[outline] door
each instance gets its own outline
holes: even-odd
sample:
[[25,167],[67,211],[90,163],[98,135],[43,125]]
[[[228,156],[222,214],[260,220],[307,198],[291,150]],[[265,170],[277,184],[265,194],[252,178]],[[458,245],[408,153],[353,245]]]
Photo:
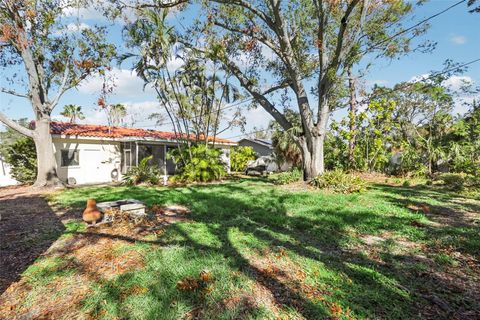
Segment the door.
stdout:
[[102,183],[112,181],[110,176],[111,172],[105,163],[104,158],[103,152],[99,149],[83,149],[83,158],[81,153],[80,166],[82,174],[82,177],[76,178],[78,179],[85,180],[80,183]]

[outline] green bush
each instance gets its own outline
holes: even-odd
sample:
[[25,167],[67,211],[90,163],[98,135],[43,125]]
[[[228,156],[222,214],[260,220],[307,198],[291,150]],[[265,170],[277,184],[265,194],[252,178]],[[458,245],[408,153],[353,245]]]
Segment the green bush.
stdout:
[[464,189],[467,175],[462,173],[445,173],[438,176],[437,180],[439,180],[443,182],[444,186],[450,189],[455,190],[460,190]]
[[242,172],[246,169],[247,163],[250,160],[255,160],[256,156],[255,152],[252,147],[244,146],[238,146],[231,149],[230,158],[231,170],[234,172]]
[[474,188],[479,188],[480,190],[480,175],[467,175],[465,183],[467,187]]
[[21,183],[32,183],[36,180],[37,171],[36,148],[33,139],[26,137],[21,137],[7,147],[7,152],[5,160],[11,167],[11,173],[12,177]]
[[160,180],[160,172],[157,166],[149,166],[149,161],[152,160],[153,156],[149,156],[142,159],[137,167],[130,168],[123,178],[123,183],[127,185],[136,185],[142,183],[146,183],[154,185],[158,184]]
[[273,183],[277,185],[283,185],[291,183],[298,181],[302,179],[303,174],[301,170],[297,168],[295,168],[289,171],[278,173],[270,175],[268,179]]
[[189,147],[184,147],[172,150],[167,156],[175,161],[177,168],[177,175],[174,181],[189,182],[208,182],[221,179],[226,176],[226,171],[225,164],[220,160],[221,150],[213,148],[210,148],[202,144]]
[[332,171],[327,171],[323,174],[316,177],[309,183],[316,188],[327,189],[333,191],[333,192],[344,193],[363,192],[366,188],[366,184],[360,177],[350,174],[344,172],[340,170],[336,170]]

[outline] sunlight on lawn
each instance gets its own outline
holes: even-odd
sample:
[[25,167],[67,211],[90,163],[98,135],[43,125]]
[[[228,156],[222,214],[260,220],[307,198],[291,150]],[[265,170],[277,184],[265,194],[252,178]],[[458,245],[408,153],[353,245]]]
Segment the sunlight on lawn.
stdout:
[[[259,319],[283,317],[319,319],[328,317],[349,318],[383,318],[396,319],[415,317],[427,302],[423,297],[425,288],[436,284],[432,290],[450,303],[475,304],[475,298],[463,292],[441,293],[452,286],[439,278],[446,269],[465,262],[455,260],[457,264],[450,264],[448,248],[467,257],[478,252],[480,244],[473,234],[479,231],[477,226],[431,228],[430,218],[423,213],[407,209],[406,205],[419,202],[467,211],[478,205],[453,203],[449,195],[432,190],[381,186],[373,186],[365,193],[346,195],[284,191],[262,181],[246,180],[216,185],[195,186],[180,188],[114,187],[71,189],[52,195],[51,200],[56,206],[81,209],[87,198],[93,197],[100,201],[134,198],[145,202],[150,206],[156,204],[183,204],[192,210],[187,221],[173,224],[157,235],[130,239],[124,235],[90,236],[82,225],[74,221],[68,223],[65,232],[45,257],[40,258],[23,273],[23,280],[31,289],[17,308],[41,314],[49,310],[47,314],[69,316],[87,313],[95,318],[170,319],[203,317],[219,319],[248,318]],[[38,303],[48,295],[52,303]],[[202,275],[209,274],[207,281],[201,279]],[[434,256],[441,251],[445,256]]]

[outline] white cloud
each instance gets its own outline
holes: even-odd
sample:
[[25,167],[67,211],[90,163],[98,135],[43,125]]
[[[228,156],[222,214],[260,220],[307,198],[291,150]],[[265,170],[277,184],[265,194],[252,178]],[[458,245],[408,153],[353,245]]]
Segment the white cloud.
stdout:
[[[149,86],[144,87],[144,81],[138,77],[135,72],[127,69],[112,68],[111,70],[106,72],[106,78],[112,78],[115,87],[113,94],[117,96],[126,97],[135,97],[142,94],[155,94],[154,89]],[[98,95],[101,91],[103,86],[103,79],[98,73],[89,77],[78,88],[81,93],[92,94]]]
[[474,81],[470,76],[457,76],[456,75],[452,76],[443,82],[443,85],[447,86],[449,88],[454,91],[456,91],[466,86],[471,85],[475,82]]
[[70,17],[79,18],[87,20],[101,20],[105,19],[105,18],[100,10],[95,10],[95,8],[89,7],[76,7],[69,5],[71,6],[66,6],[63,10],[63,15],[66,17]]
[[79,32],[86,29],[89,29],[90,27],[88,24],[84,23],[70,23],[58,30],[56,30],[54,34],[57,35],[61,35],[65,33],[74,33]]
[[450,41],[455,44],[460,45],[462,45],[466,43],[467,42],[467,38],[464,36],[460,35],[456,35],[452,34],[450,37]]
[[66,26],[66,30],[70,32],[76,32],[81,31],[87,29],[91,28],[90,27],[88,24],[84,23],[76,24],[78,23],[71,23]]
[[430,74],[422,74],[420,75],[411,77],[408,81],[409,82],[418,82],[426,79],[430,76],[432,75]]
[[[156,121],[147,119],[153,113],[163,113],[163,110],[158,102],[153,100],[146,100],[148,101],[134,102],[129,101],[119,102],[126,107],[127,114],[124,120],[127,126],[140,127],[152,127]],[[78,123],[107,125],[108,123],[105,109],[96,108],[85,111],[85,119]],[[66,121],[67,119],[59,115],[54,118],[59,121]]]

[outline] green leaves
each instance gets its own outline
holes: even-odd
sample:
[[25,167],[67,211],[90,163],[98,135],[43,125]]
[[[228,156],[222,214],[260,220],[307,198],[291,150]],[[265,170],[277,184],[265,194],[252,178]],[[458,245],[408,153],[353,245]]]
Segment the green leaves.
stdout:
[[21,183],[34,183],[37,173],[37,163],[36,150],[34,141],[30,138],[26,137],[22,137],[17,140],[7,147],[7,154],[5,160],[11,167],[11,173],[12,177]]
[[176,180],[184,182],[207,182],[222,179],[226,174],[226,169],[225,164],[220,160],[221,150],[209,147],[204,144],[199,144],[189,147],[185,145],[180,147],[180,149],[173,149],[167,156],[175,161],[177,171]]
[[247,162],[250,160],[254,160],[256,159],[256,155],[252,147],[244,146],[237,146],[231,148],[230,158],[231,170],[234,172],[243,172],[246,168]]

